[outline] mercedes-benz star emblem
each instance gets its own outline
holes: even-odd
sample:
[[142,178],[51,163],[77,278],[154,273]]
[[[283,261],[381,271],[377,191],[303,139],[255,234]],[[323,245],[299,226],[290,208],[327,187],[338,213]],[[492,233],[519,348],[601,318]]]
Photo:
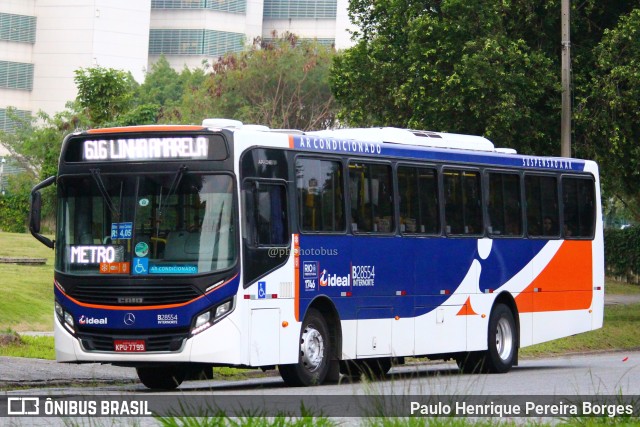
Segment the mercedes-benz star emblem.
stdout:
[[124,323],[129,326],[134,324],[135,322],[135,315],[132,313],[126,313],[124,317]]

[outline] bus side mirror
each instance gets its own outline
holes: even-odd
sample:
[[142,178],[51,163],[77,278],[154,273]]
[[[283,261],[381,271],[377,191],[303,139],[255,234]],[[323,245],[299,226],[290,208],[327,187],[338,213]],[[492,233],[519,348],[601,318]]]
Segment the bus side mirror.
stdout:
[[30,231],[33,233],[40,233],[41,225],[41,210],[42,198],[40,192],[34,192],[31,197],[30,222]]
[[53,249],[54,247],[54,241],[40,234],[41,224],[41,218],[42,198],[40,190],[51,185],[55,182],[55,176],[52,176],[33,187],[31,194],[30,206],[29,223],[29,228],[31,233],[35,238],[46,246]]

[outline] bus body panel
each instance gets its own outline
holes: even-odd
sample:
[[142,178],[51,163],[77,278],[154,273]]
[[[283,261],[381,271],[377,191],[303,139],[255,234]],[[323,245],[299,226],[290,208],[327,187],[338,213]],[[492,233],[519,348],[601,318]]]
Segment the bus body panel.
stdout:
[[[589,161],[394,144],[377,141],[356,141],[312,135],[304,136],[248,130],[224,131],[230,143],[240,219],[236,226],[240,242],[244,235],[243,178],[240,166],[242,156],[254,147],[281,149],[292,159],[301,156],[312,158],[327,156],[340,162],[382,160],[390,164],[428,165],[433,168],[471,166],[479,170],[492,169],[522,172],[593,175],[597,200],[594,239],[572,240],[533,238],[496,238],[447,236],[443,233],[432,236],[407,236],[395,231],[386,235],[346,232],[329,234],[303,232],[293,218],[290,245],[273,249],[287,251],[280,266],[245,284],[242,269],[230,283],[198,299],[176,307],[98,307],[76,302],[56,286],[56,297],[76,319],[107,319],[106,323],[93,325],[93,331],[127,330],[123,315],[131,312],[138,320],[137,327],[162,328],[155,319],[164,314],[176,315],[178,320],[172,326],[187,328],[198,314],[233,296],[234,311],[201,333],[188,336],[179,352],[122,353],[86,351],[55,316],[56,357],[59,361],[123,363],[186,362],[252,366],[268,366],[298,362],[301,328],[306,313],[321,300],[330,302],[339,319],[340,359],[439,355],[486,350],[489,320],[497,299],[512,301],[517,309],[519,343],[522,347],[602,327],[604,299],[604,280],[602,222],[597,164]],[[287,184],[289,212],[296,216],[295,175],[290,175]],[[237,256],[240,267],[247,262],[239,246]]]

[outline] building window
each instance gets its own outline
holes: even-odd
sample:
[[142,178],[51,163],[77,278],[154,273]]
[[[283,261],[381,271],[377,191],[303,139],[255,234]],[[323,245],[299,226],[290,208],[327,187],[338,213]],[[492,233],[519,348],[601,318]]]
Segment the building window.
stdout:
[[0,87],[3,88],[25,90],[32,90],[33,84],[33,77],[34,65],[27,63],[21,63],[5,61],[0,61]]
[[205,9],[233,13],[246,13],[246,0],[152,0],[151,7],[153,9]]
[[205,30],[204,33],[203,54],[209,56],[221,56],[230,52],[241,52],[244,48],[244,41],[245,37],[244,34],[225,32],[213,30]]
[[0,40],[34,44],[36,35],[36,17],[30,16],[0,13]]
[[273,19],[305,18],[318,19],[336,19],[337,0],[265,0],[263,16],[266,19],[270,18]]
[[243,50],[244,34],[198,29],[150,29],[149,54],[154,55],[196,55],[219,56],[229,52],[238,52]]
[[[335,46],[335,38],[297,38],[296,43],[296,47],[304,43],[317,43],[322,46],[331,47]],[[273,45],[279,43],[283,39],[274,38],[270,37],[262,38],[263,46],[268,45],[266,46]]]
[[[14,132],[18,124],[18,123],[10,117],[7,110],[0,108],[0,130],[7,132]],[[16,117],[27,119],[31,116],[31,111],[23,110],[15,110],[14,108],[13,113]]]

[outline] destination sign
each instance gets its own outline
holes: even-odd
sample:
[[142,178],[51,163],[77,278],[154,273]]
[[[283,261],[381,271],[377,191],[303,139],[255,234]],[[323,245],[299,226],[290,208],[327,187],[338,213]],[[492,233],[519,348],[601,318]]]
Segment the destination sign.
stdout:
[[86,161],[135,160],[160,160],[183,159],[207,159],[209,152],[209,139],[203,135],[194,137],[162,137],[140,138],[102,139],[88,139],[83,142],[82,149],[82,160]]

